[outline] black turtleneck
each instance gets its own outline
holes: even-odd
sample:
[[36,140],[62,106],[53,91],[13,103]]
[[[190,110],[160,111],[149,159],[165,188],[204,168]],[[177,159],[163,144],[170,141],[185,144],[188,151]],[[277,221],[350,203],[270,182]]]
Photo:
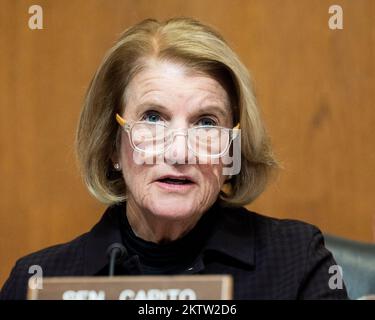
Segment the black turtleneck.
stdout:
[[129,256],[138,255],[141,265],[142,273],[147,275],[168,274],[180,274],[189,269],[194,260],[199,254],[202,247],[212,229],[212,224],[215,219],[215,204],[211,209],[204,213],[193,229],[189,231],[186,235],[174,241],[163,244],[159,244],[145,240],[136,236],[131,227],[127,218],[125,209],[121,217],[121,232],[124,244],[128,251]]

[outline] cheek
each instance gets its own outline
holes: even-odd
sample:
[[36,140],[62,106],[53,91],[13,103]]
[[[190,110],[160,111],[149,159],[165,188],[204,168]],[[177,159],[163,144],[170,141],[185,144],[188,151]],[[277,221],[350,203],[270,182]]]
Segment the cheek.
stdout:
[[139,176],[141,172],[142,166],[136,164],[133,158],[133,151],[134,151],[130,144],[129,140],[127,136],[123,136],[122,139],[120,152],[121,156],[121,162],[122,170],[126,185],[131,185],[132,183],[131,182],[135,180],[137,176]]
[[133,149],[127,136],[124,136],[121,143],[121,147],[120,151],[121,157],[120,161],[121,161],[122,172],[124,179],[125,183],[131,192],[142,193],[147,192],[144,188],[144,182],[151,180],[151,166],[147,164],[147,162],[143,155],[137,152]]
[[208,192],[219,192],[219,191],[223,185],[225,180],[225,175],[224,177],[222,173],[223,168],[222,164],[217,164],[213,165],[201,165],[200,168],[202,175],[203,180],[203,184],[207,189],[208,187]]
[[124,169],[128,169],[128,167],[132,166],[133,161],[132,160],[132,148],[128,139],[128,138],[123,136],[122,138],[120,154],[121,154],[121,160]]

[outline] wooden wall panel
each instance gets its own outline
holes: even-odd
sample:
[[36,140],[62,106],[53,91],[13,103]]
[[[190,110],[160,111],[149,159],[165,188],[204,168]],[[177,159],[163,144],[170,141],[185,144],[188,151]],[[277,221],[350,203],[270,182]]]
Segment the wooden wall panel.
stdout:
[[217,27],[237,52],[252,72],[260,105],[277,154],[284,166],[278,178],[250,208],[272,216],[301,219],[317,225],[324,231],[357,240],[372,241],[375,212],[373,204],[375,185],[375,130],[374,88],[375,52],[375,2],[371,0],[334,1],[344,9],[344,29],[333,31],[328,28],[328,8],[333,1],[256,0],[227,0],[87,1],[83,0],[65,1],[38,1],[44,10],[44,29],[31,31],[28,27],[28,8],[35,2],[4,0],[0,2],[0,247],[0,285],[4,281],[17,258],[30,252],[57,243],[67,241],[89,229],[101,217],[104,207],[89,196],[80,179],[75,162],[73,146],[74,134],[84,93],[102,57],[121,31],[144,18],[152,17],[162,19],[180,15],[192,16]]

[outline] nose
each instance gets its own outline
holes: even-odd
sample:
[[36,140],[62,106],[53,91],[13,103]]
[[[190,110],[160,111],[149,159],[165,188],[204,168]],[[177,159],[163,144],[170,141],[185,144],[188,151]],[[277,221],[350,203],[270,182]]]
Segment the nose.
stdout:
[[166,151],[164,156],[166,161],[170,164],[186,164],[191,163],[194,157],[192,153],[188,147],[188,143],[187,138],[188,140],[187,131],[185,130],[177,130],[172,133],[171,140],[171,144]]

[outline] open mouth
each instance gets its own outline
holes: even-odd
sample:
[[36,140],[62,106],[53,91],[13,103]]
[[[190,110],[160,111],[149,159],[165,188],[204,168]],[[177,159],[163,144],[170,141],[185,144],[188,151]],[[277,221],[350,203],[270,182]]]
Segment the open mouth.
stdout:
[[170,178],[164,178],[157,180],[157,181],[168,184],[177,185],[182,185],[193,184],[193,182],[191,180],[183,178],[182,179]]

